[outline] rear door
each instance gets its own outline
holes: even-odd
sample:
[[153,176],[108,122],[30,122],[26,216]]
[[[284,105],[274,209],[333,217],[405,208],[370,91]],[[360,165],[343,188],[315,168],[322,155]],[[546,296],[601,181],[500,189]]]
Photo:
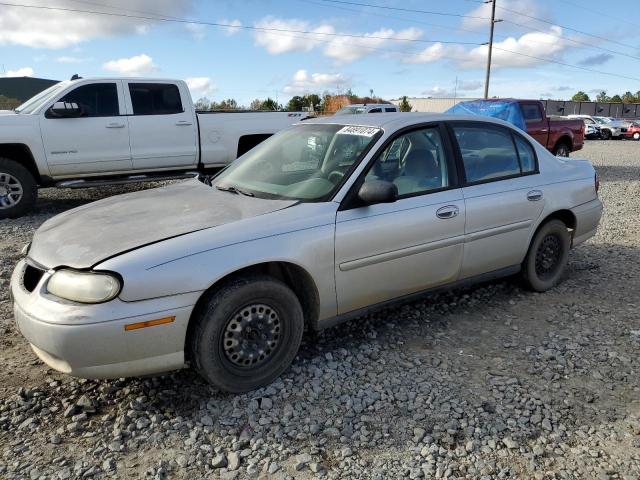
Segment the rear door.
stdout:
[[451,122],[451,128],[462,165],[465,183],[462,190],[466,209],[465,242],[464,253],[460,278],[467,278],[519,265],[526,255],[531,229],[543,210],[545,188],[541,183],[534,147],[525,138],[510,128],[478,122]]
[[338,306],[340,314],[455,281],[458,276],[462,259],[465,211],[461,189],[457,185],[456,171],[445,130],[436,125],[422,127],[399,135],[379,153],[363,181],[382,180],[395,183],[400,196],[396,202],[362,206],[345,206],[336,216],[335,250],[336,266],[335,272]]
[[183,98],[179,88],[175,83],[163,82],[125,81],[128,106],[132,160],[134,170],[165,169],[178,169],[196,166],[198,144],[196,118],[190,102]]
[[546,147],[548,146],[549,133],[549,125],[544,111],[540,103],[536,102],[520,102],[520,106],[525,122],[526,122],[527,132],[542,145]]
[[132,167],[129,139],[128,119],[125,113],[124,98],[121,81],[86,81],[56,98],[52,103],[62,101],[79,105],[83,112],[80,118],[62,118],[52,115],[48,110],[42,113],[40,119],[41,133],[50,172],[54,176],[77,175],[99,173],[116,173],[129,171]]

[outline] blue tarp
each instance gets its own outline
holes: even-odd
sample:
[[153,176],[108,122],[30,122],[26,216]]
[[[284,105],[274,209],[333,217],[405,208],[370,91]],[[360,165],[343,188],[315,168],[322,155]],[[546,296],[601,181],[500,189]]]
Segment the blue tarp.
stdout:
[[445,113],[468,115],[476,115],[497,118],[511,123],[526,132],[526,126],[519,103],[514,100],[475,100],[473,101],[463,102],[459,103],[446,111]]

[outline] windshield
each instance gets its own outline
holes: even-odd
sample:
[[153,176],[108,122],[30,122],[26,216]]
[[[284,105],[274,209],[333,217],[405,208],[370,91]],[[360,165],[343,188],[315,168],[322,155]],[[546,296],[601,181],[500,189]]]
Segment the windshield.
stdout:
[[335,114],[336,115],[345,115],[356,114],[360,114],[364,113],[365,109],[364,107],[360,106],[347,106],[338,110]]
[[30,114],[42,105],[50,100],[61,90],[67,86],[68,82],[60,82],[55,84],[31,98],[15,109],[16,112],[19,113]]
[[318,124],[308,124],[294,127],[283,131],[266,140],[234,162],[211,182],[215,188],[239,194],[246,194],[262,198],[291,199],[310,202],[329,200],[355,167],[368,148],[377,138],[382,129],[370,127]]
[[600,124],[606,124],[611,122],[611,119],[604,117],[592,117]]

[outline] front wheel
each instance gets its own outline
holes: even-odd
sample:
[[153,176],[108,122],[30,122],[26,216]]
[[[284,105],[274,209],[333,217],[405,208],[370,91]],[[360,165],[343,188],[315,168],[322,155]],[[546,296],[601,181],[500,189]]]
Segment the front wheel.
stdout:
[[298,351],[302,338],[304,324],[302,308],[295,294],[283,283],[269,276],[253,275],[232,280],[206,297],[193,318],[194,325],[191,335],[191,353],[194,366],[200,375],[211,384],[224,391],[235,393],[244,393],[269,384],[288,368]]
[[607,140],[611,138],[611,133],[610,131],[606,129],[602,129],[600,135],[602,140]]
[[534,236],[523,264],[522,273],[522,278],[526,286],[533,291],[542,292],[549,290],[559,283],[567,263],[570,247],[570,236],[566,226],[561,220],[551,220],[542,226]]
[[28,212],[34,206],[37,196],[37,184],[32,174],[22,165],[10,159],[0,157],[0,219],[7,218],[16,218],[21,216]]
[[640,132],[634,132],[633,135],[633,139],[637,141],[639,141],[640,139]]

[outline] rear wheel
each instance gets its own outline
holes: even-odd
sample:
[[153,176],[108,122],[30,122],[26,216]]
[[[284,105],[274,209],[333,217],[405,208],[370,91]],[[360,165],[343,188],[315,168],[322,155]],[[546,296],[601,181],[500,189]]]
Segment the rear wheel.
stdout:
[[283,283],[271,277],[256,275],[238,278],[226,284],[206,298],[193,319],[194,325],[191,337],[191,352],[195,370],[211,384],[224,391],[235,393],[243,393],[269,384],[288,368],[295,357],[302,339],[304,323],[302,308],[295,294]]
[[633,133],[633,139],[637,141],[640,140],[640,132],[637,132]]
[[539,292],[543,292],[552,288],[559,283],[567,263],[570,247],[570,235],[566,225],[561,220],[551,220],[539,228],[532,241],[525,259],[523,263],[522,276],[525,285],[532,290]]
[[607,140],[611,138],[611,133],[610,131],[606,129],[602,129],[600,135],[602,140]]
[[37,196],[37,184],[32,174],[24,166],[13,160],[0,157],[0,219],[5,218],[16,218],[21,216],[28,212],[35,204]]
[[570,147],[566,142],[562,141],[555,146],[554,150],[554,154],[555,156],[564,157],[568,157],[571,152],[571,148]]

